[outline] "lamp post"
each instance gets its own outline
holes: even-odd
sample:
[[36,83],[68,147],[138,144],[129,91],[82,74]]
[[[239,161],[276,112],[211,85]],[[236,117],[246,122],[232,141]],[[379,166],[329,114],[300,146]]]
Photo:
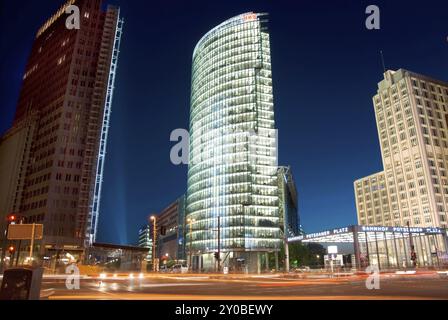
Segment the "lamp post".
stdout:
[[221,236],[220,231],[221,233],[220,226],[220,215],[218,215],[218,251],[217,268],[219,274],[221,268],[220,267],[220,253],[221,249],[220,244],[221,240]]
[[156,216],[152,215],[150,218],[150,221],[152,221],[153,227],[153,244],[152,255],[153,267],[153,271],[155,272],[157,271],[156,264],[156,249],[157,231],[157,220]]
[[188,218],[187,221],[189,225],[189,239],[189,269],[191,272],[192,268],[192,223],[195,222],[195,219]]
[[217,218],[217,229],[213,229],[214,232],[217,232],[217,251],[214,252],[215,259],[217,260],[217,265],[216,265],[218,273],[220,272],[220,255],[221,249],[220,244],[221,240],[220,227],[221,229],[220,222],[220,215],[218,215]]

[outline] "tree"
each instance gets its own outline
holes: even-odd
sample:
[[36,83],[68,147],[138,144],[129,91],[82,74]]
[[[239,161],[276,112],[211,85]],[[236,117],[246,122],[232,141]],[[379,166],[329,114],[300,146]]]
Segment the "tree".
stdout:
[[[326,253],[326,249],[321,245],[317,243],[307,243],[295,242],[293,243],[289,243],[289,252],[290,268],[296,268],[306,266],[313,268],[318,268],[324,266],[324,256]],[[279,270],[284,269],[285,256],[284,243],[282,243],[280,248],[279,257]],[[269,258],[269,265],[273,267],[275,264],[275,255],[270,253]]]
[[[295,243],[289,243],[289,250],[290,268],[296,268],[306,266],[317,268],[323,265],[323,261],[326,250],[323,246],[317,243],[308,243],[304,244],[300,242]],[[282,253],[284,257],[284,250],[282,247]]]

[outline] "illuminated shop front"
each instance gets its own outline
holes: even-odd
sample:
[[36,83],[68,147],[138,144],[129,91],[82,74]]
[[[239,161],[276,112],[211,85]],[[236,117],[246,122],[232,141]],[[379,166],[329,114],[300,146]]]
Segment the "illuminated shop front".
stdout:
[[191,244],[192,264],[195,269],[217,270],[217,251],[221,258],[220,266],[232,268],[245,268],[251,271],[259,270],[260,260],[266,257],[266,253],[278,251],[281,240],[279,224],[276,133],[274,119],[269,35],[267,31],[265,14],[246,13],[227,20],[207,33],[198,43],[193,54],[192,84],[190,122],[190,145],[186,220],[191,222],[191,231],[186,234],[188,252]]
[[444,267],[448,266],[448,253],[447,230],[442,228],[430,227],[402,227],[380,226],[369,226],[357,225],[288,238],[288,242],[295,242],[299,241],[304,242],[327,243],[353,243],[353,258],[351,263],[351,267],[359,269],[365,268],[369,265],[377,266],[382,270],[392,268],[409,268],[414,266],[414,260],[417,267]]

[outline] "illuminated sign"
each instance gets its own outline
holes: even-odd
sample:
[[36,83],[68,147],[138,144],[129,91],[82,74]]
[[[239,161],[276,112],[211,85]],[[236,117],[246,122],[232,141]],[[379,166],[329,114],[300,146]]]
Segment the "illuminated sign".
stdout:
[[429,227],[427,228],[423,228],[425,229],[425,233],[427,233],[442,234],[443,232],[443,230],[438,228],[433,227]]
[[253,21],[257,20],[257,14],[253,13],[249,13],[251,14],[247,14],[243,16],[244,21],[247,22],[249,21]]
[[[434,227],[399,227],[377,226],[358,226],[358,232],[386,232],[390,233],[394,232],[401,233],[412,233],[435,234],[443,234],[445,229]],[[352,226],[340,228],[319,232],[288,238],[288,242],[292,242],[312,239],[335,235],[348,234],[354,231]]]
[[288,242],[291,242],[300,241],[304,239],[304,236],[302,235],[300,236],[299,236],[288,238]]
[[385,232],[389,230],[389,228],[388,227],[374,226],[361,226],[361,231],[366,232]]
[[423,232],[423,228],[409,227],[392,227],[392,231],[397,232],[416,232],[418,233]]
[[334,246],[328,246],[327,249],[328,254],[337,254],[338,252],[338,247],[333,245]]
[[409,233],[409,232],[414,233],[437,234],[442,234],[443,230],[439,228],[433,227],[424,227],[426,228],[419,227],[396,227],[376,226],[360,226],[360,231],[365,232],[388,232]]
[[353,229],[350,225],[350,227],[346,227],[329,230],[325,231],[307,234],[294,237],[288,239],[289,242],[300,241],[308,239],[310,239],[322,237],[333,235],[342,234],[348,233],[353,231]]
[[326,236],[331,234],[330,231],[322,231],[324,232],[313,233],[305,235],[305,238],[313,238],[317,237]]
[[333,229],[333,234],[338,234],[345,233],[349,232],[349,228],[347,227],[343,228],[335,229]]

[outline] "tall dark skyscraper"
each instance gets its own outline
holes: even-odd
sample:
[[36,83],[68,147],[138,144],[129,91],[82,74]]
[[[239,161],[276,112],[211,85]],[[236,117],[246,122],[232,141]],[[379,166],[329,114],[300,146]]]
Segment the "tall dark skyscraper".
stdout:
[[[104,10],[101,0],[70,0],[63,5],[37,32],[27,65],[12,127],[0,140],[0,194],[1,236],[4,237],[5,215],[15,213],[27,223],[42,223],[44,227],[44,238],[36,249],[41,256],[51,256],[58,250],[65,250],[81,257],[84,247],[95,240],[97,230],[102,176],[119,48],[123,21],[118,7],[108,6]],[[80,28],[70,29],[66,21],[72,21],[69,6],[79,7]]]

